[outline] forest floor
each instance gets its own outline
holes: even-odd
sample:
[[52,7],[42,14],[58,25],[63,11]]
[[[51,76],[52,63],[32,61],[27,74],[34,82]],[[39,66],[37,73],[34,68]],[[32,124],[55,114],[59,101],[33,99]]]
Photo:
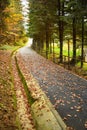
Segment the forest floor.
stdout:
[[11,83],[12,83],[11,79],[10,66],[9,67],[10,63],[10,52],[5,51],[1,51],[0,49],[0,130],[15,130],[17,129],[16,122],[16,108],[14,104],[14,96],[13,98],[14,93]]
[[30,106],[27,99],[25,92],[23,88],[23,85],[19,78],[18,73],[15,62],[14,58],[11,57],[11,51],[1,50],[0,51],[0,130],[35,130],[35,128],[31,114],[30,110]]

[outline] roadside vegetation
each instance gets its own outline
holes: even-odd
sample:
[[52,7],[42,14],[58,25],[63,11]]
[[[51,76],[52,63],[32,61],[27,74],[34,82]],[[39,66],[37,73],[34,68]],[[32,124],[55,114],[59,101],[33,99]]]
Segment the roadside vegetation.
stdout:
[[[32,48],[36,50],[39,53],[43,55],[47,58],[49,59],[51,57],[52,60],[57,63],[65,67],[69,69],[76,70],[78,69],[79,72],[83,71],[87,71],[85,70],[87,63],[87,1],[85,0],[61,0],[54,0],[56,1],[52,0],[48,1],[46,0],[43,2],[42,0],[36,1],[29,0],[29,10],[30,8],[29,15],[29,36],[34,39],[33,40]],[[83,73],[86,75],[87,72],[81,72]]]

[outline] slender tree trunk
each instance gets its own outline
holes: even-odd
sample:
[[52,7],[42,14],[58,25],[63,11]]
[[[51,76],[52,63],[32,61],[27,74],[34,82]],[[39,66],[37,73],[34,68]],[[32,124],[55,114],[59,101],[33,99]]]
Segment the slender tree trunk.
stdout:
[[[83,67],[83,63],[84,55],[84,14],[82,17],[82,42],[81,55],[81,69]],[[83,11],[87,4],[86,1],[87,0],[83,1],[85,0],[81,0],[82,7]]]
[[53,40],[53,62],[55,62],[55,56],[54,45],[54,38]]
[[83,67],[83,63],[84,53],[84,17],[82,17],[82,43],[81,56],[81,69]]
[[52,53],[52,47],[51,43],[52,41],[50,37],[50,53]]
[[46,23],[46,57],[48,60],[48,56],[49,44],[49,34],[48,29],[48,25]]
[[76,62],[76,18],[74,16],[73,21],[73,59],[72,60],[74,66]]
[[60,16],[64,16],[64,2],[61,3],[60,0],[58,0],[58,10],[59,14],[58,12],[59,18],[59,24],[58,22],[59,28],[59,34],[60,48],[60,61],[62,64],[63,60],[63,36],[64,28],[64,24],[62,20],[61,21]]
[[70,68],[70,43],[69,42],[70,42],[68,38],[68,68],[69,70]]
[[37,48],[36,40],[33,38],[33,39],[32,47],[35,51]]
[[41,50],[43,50],[44,46],[44,41],[45,40],[41,39]]
[[59,23],[59,35],[60,47],[60,61],[62,64],[63,60],[63,24],[61,20]]
[[46,49],[49,50],[49,40],[48,31],[46,29]]

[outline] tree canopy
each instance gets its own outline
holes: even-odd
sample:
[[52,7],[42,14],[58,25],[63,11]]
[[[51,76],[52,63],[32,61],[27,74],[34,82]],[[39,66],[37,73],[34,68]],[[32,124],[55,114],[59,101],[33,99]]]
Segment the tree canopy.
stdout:
[[21,2],[17,0],[11,0],[13,1],[9,0],[1,0],[0,3],[0,31],[1,43],[5,43],[5,44],[7,43],[8,44],[16,42],[22,34],[24,29],[23,30],[22,19],[21,4]]
[[[85,0],[47,0],[29,0],[29,36],[33,38],[34,40],[34,46],[36,46],[36,43],[39,48],[43,46],[40,45],[44,42],[44,45],[46,42],[46,46],[47,50],[49,49],[50,39],[52,44],[53,40],[53,39],[57,38],[60,44],[60,62],[62,62],[63,58],[63,47],[64,41],[66,38],[67,37],[72,40],[73,44],[73,60],[72,58],[73,63],[75,63],[76,55],[76,49],[78,46],[78,39],[79,41],[79,45],[82,46],[84,45],[82,44],[87,44],[87,1]],[[83,49],[82,51],[82,59],[83,57]]]

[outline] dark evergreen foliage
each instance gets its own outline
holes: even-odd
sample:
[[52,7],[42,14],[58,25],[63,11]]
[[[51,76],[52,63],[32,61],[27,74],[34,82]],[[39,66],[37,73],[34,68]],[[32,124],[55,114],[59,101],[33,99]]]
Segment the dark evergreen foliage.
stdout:
[[68,34],[71,39],[72,39],[73,43],[73,59],[72,59],[74,66],[76,62],[76,50],[78,46],[77,41],[77,40],[81,41],[78,43],[82,44],[82,60],[83,58],[83,48],[84,42],[87,37],[87,32],[85,28],[87,28],[87,23],[86,25],[87,17],[87,1],[85,0],[48,0],[50,1],[46,0],[29,0],[29,36],[33,38],[34,40],[34,46],[36,45],[39,49],[44,46],[43,45],[46,41],[46,50],[49,50],[50,39],[51,39],[51,43],[55,38],[55,34],[60,44],[60,62],[62,62],[63,58],[63,43],[65,39],[65,37],[68,37]]

